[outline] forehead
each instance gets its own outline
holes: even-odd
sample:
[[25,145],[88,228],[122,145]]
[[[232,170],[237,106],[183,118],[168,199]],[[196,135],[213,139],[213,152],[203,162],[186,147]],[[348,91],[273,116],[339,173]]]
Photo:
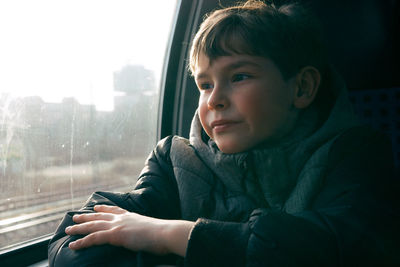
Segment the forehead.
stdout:
[[263,57],[247,55],[240,55],[236,54],[224,56],[220,56],[214,59],[210,59],[209,57],[202,53],[201,52],[198,59],[194,74],[195,78],[198,79],[216,72],[223,71],[229,71],[241,68],[243,67],[250,68],[261,71],[266,71],[271,68],[275,67],[273,63],[270,59]]

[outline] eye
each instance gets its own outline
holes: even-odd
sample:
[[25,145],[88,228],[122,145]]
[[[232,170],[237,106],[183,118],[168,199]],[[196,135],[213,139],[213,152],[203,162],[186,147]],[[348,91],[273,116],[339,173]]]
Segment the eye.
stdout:
[[232,79],[232,82],[237,82],[248,79],[249,77],[250,79],[250,75],[244,74],[235,74]]
[[212,89],[213,87],[213,85],[209,83],[200,83],[198,86],[200,90],[205,90]]

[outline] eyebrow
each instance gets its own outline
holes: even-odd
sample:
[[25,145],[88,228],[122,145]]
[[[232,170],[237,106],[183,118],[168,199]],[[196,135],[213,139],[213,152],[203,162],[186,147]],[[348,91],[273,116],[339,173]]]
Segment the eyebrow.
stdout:
[[[225,66],[222,68],[229,71],[237,69],[241,67],[249,65],[257,68],[261,68],[261,65],[254,62],[250,60],[245,60],[239,60]],[[200,79],[208,76],[207,75],[207,74],[203,72],[204,73],[199,73],[198,75],[194,75],[196,79]]]
[[248,60],[240,60],[238,61],[237,61],[233,63],[228,65],[226,68],[230,70],[239,68],[243,66],[249,65],[259,68],[261,68],[262,67],[258,64],[252,61]]

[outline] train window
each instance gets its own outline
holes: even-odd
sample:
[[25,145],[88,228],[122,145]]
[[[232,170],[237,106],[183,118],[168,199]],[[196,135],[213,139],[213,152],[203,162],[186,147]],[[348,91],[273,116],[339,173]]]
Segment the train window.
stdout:
[[0,251],[42,236],[52,234],[66,211],[78,208],[93,191],[100,190],[125,191],[132,187],[146,157],[157,141],[157,122],[162,68],[178,0],[131,1],[125,0],[104,1],[90,0],[81,1],[77,0],[60,1],[44,0],[17,0],[0,2],[0,148]]

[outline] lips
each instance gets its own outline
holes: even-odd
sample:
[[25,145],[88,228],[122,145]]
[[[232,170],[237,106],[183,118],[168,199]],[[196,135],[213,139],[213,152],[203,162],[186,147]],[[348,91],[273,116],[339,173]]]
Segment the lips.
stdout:
[[211,122],[210,126],[214,131],[219,132],[228,130],[230,127],[234,126],[239,123],[238,121],[228,120],[216,120],[212,122]]

